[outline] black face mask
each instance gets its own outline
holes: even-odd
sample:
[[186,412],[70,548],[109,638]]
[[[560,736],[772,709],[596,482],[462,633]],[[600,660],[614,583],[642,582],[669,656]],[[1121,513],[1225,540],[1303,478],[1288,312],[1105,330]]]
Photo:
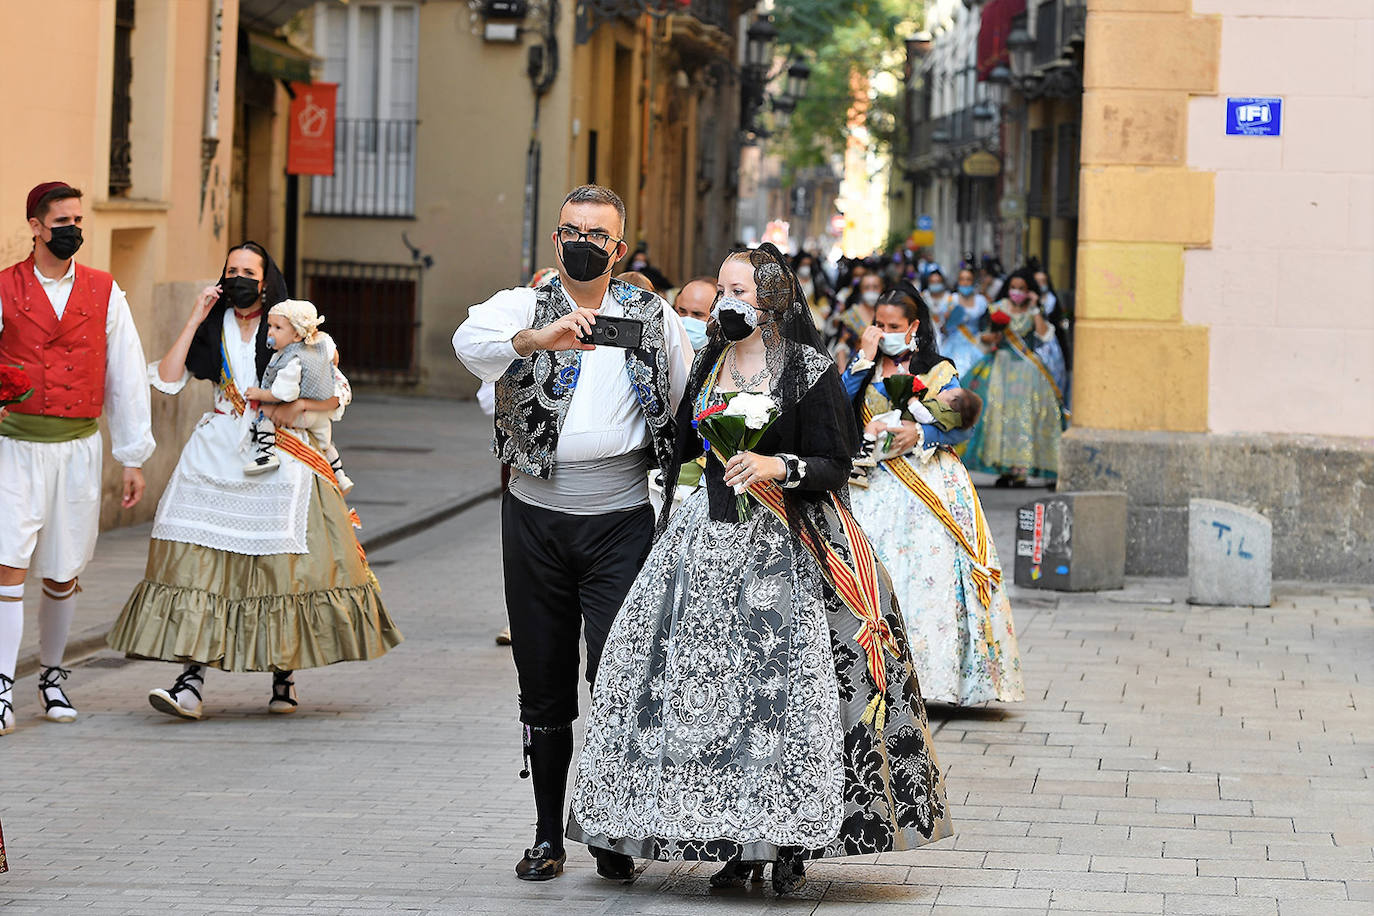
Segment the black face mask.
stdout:
[[608,271],[610,264],[610,255],[599,247],[588,241],[562,242],[561,254],[563,267],[569,278],[581,282],[587,282],[597,279]]
[[235,308],[244,309],[248,308],[258,301],[260,293],[258,280],[251,277],[240,276],[226,278],[221,285],[223,293],[228,302]]
[[66,260],[72,258],[82,244],[83,240],[81,228],[74,225],[51,226],[51,239],[45,243],[51,254],[60,260]]
[[740,341],[750,336],[755,329],[739,312],[722,310],[716,319],[720,326],[721,332],[726,339],[732,341]]

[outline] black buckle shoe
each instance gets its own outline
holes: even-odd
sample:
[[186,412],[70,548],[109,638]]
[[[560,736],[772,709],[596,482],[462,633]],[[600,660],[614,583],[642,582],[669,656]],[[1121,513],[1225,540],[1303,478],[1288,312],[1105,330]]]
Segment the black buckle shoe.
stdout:
[[555,856],[551,842],[545,841],[525,851],[525,856],[515,868],[518,879],[529,881],[544,881],[553,879],[561,873],[566,862],[566,851],[559,851]]
[[604,849],[592,848],[591,852],[597,863],[597,872],[600,877],[610,880],[628,881],[633,879],[636,875],[634,860],[630,856]]
[[785,895],[797,892],[806,884],[805,863],[800,855],[786,853],[773,862],[771,879],[773,888],[777,895]]
[[710,886],[717,889],[739,889],[745,887],[755,870],[755,863],[748,863],[737,860],[730,860],[709,879]]

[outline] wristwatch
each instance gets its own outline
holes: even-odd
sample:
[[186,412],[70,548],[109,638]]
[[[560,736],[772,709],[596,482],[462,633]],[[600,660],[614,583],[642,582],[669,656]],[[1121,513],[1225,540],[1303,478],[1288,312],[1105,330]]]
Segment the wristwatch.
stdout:
[[795,488],[802,482],[806,473],[806,462],[797,456],[789,454],[780,454],[776,456],[784,461],[785,469],[785,476],[782,484],[783,488]]

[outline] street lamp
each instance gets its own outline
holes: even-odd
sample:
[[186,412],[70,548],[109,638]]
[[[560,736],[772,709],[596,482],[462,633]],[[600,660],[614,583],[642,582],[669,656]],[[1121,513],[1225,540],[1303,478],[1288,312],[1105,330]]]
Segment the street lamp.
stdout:
[[1032,52],[1036,44],[1035,40],[1023,26],[1019,26],[1009,34],[1007,41],[1012,74],[1018,78],[1026,76],[1030,72]]
[[785,93],[794,100],[804,98],[811,72],[810,66],[801,58],[796,58],[788,69]]
[[746,61],[748,65],[766,72],[772,61],[778,32],[769,19],[765,17],[757,19],[751,24],[746,33]]
[[775,124],[779,130],[785,130],[790,123],[790,119],[796,106],[796,99],[789,94],[785,93],[772,99],[771,106],[774,116]]
[[998,64],[989,72],[986,81],[991,84],[999,86],[1004,86],[1010,83],[1012,78],[1012,71],[1004,64]]

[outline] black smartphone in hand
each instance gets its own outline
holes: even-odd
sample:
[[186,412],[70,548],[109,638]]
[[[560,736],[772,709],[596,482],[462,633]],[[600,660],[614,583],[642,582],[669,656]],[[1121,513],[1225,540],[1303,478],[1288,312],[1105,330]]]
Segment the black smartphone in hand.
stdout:
[[641,347],[643,336],[643,323],[636,319],[598,315],[591,329],[590,335],[585,335],[579,338],[582,343],[597,346],[611,346],[632,349]]

